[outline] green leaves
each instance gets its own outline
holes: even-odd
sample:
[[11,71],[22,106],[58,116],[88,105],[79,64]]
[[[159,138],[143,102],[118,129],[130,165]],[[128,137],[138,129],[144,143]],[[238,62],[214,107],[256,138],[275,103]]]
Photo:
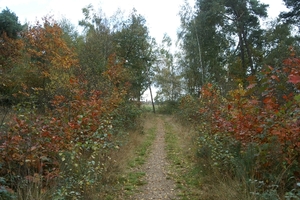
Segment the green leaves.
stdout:
[[[201,88],[201,94],[199,99],[193,99],[186,97],[182,99],[181,106],[184,119],[189,118],[195,124],[199,131],[199,145],[198,152],[202,159],[210,159],[209,167],[217,168],[218,171],[230,173],[233,177],[242,175],[243,179],[247,180],[250,177],[262,182],[262,186],[254,185],[258,195],[265,195],[269,192],[280,193],[279,195],[285,195],[278,190],[270,191],[271,185],[280,185],[284,186],[284,192],[290,191],[290,185],[292,178],[294,186],[299,180],[299,169],[298,162],[300,155],[300,144],[299,139],[300,135],[299,120],[300,115],[299,108],[300,97],[298,93],[299,87],[299,71],[300,61],[292,50],[291,58],[286,59],[280,68],[267,67],[259,76],[249,77],[250,87],[244,88],[241,83],[238,88],[227,93],[225,99],[216,88],[213,84],[208,84]],[[281,171],[285,171],[283,177]],[[247,189],[251,190],[251,186]],[[297,188],[293,187],[293,191]]]
[[130,77],[129,81],[131,85],[131,89],[129,95],[133,98],[139,100],[144,91],[148,88],[150,81],[148,77],[150,75],[151,67],[154,58],[153,57],[152,46],[148,28],[146,25],[146,21],[144,17],[140,15],[135,11],[133,11],[130,16],[123,24],[118,31],[114,34],[114,43],[116,47],[116,54],[124,63],[124,65],[128,70]]
[[16,39],[23,28],[21,24],[19,23],[18,18],[14,12],[12,12],[7,8],[3,10],[2,11],[0,14],[0,35],[1,37],[4,33],[5,34],[10,38]]

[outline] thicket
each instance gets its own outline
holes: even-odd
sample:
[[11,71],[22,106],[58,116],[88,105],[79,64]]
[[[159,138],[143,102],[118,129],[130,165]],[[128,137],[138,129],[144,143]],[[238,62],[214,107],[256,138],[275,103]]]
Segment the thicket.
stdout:
[[[240,192],[247,194],[254,199],[300,199],[300,139],[300,124],[300,96],[299,92],[300,86],[300,60],[291,47],[291,56],[284,60],[283,64],[276,68],[270,67],[266,67],[259,73],[255,76],[250,76],[246,87],[239,83],[239,87],[230,91],[225,95],[221,95],[219,86],[212,84],[207,84],[201,88],[200,98],[194,98],[190,96],[186,96],[181,99],[179,115],[181,118],[194,124],[199,133],[197,144],[198,148],[197,153],[200,167],[205,171],[217,170],[220,175],[238,179],[241,183]],[[243,192],[242,185],[248,190]]]
[[[107,43],[103,43],[95,49],[89,49],[92,40],[99,42],[98,37],[106,35],[112,44],[115,41],[112,34],[104,24],[96,24],[103,29],[97,29],[90,24],[90,30],[84,35],[80,37],[65,25],[59,24],[50,17],[45,17],[43,21],[26,27],[19,31],[16,38],[9,37],[4,30],[0,38],[0,97],[1,103],[0,136],[0,199],[99,199],[104,192],[106,185],[113,180],[108,180],[110,168],[115,165],[110,157],[113,152],[118,150],[126,141],[127,131],[136,127],[136,120],[141,111],[134,99],[141,93],[143,81],[133,79],[146,67],[140,63],[133,77],[131,73],[136,65],[126,66],[126,62],[134,61],[139,62],[137,58],[128,58],[124,59],[119,51],[126,55],[127,49],[122,49],[122,44],[118,45],[119,50],[111,49],[95,58],[89,53],[102,51]],[[140,34],[145,46],[148,38],[147,29],[139,21],[141,16],[134,13],[132,18]],[[118,40],[124,39],[122,35],[126,28],[124,27],[114,33]],[[131,26],[127,29],[134,30]],[[130,25],[129,21],[125,24]]]

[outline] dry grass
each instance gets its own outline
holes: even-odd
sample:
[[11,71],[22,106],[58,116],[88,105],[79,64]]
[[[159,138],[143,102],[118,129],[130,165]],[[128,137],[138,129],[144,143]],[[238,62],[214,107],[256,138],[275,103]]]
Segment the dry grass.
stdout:
[[201,188],[202,192],[201,199],[206,200],[222,199],[227,200],[238,199],[245,200],[249,200],[254,199],[247,193],[246,189],[246,185],[239,180],[232,178],[229,176],[223,174],[218,171],[212,169],[210,172],[205,175],[202,176],[201,181]]
[[[124,185],[123,181],[128,181],[123,179],[124,175],[128,174],[129,168],[129,161],[133,160],[136,156],[137,150],[146,139],[147,135],[146,136],[145,131],[150,129],[153,125],[154,122],[147,119],[153,119],[152,114],[150,113],[145,113],[140,117],[139,126],[134,130],[130,131],[126,137],[127,142],[117,150],[111,151],[109,157],[111,158],[108,161],[104,179],[107,185],[106,189],[103,193],[99,194],[99,193],[92,199],[123,199],[124,197],[123,189]],[[120,138],[121,141],[125,138]]]
[[142,115],[139,123],[144,125],[143,126],[139,126],[136,130],[133,131],[128,134],[128,140],[125,145],[120,148],[119,150],[112,152],[111,159],[118,162],[114,163],[119,166],[117,167],[119,172],[125,172],[128,167],[128,161],[135,157],[136,152],[136,148],[144,141],[145,141],[146,134],[145,136],[145,130],[149,130],[153,126],[153,122],[152,121],[146,119],[154,119],[150,116],[153,114],[149,113],[144,114],[146,115]]
[[208,165],[209,160],[201,160],[196,156],[197,148],[197,141],[198,133],[191,126],[182,124],[169,116],[164,117],[167,129],[167,140],[169,157],[173,164],[173,168],[175,172],[174,177],[177,179],[178,187],[182,190],[181,199],[210,200],[218,199],[227,200],[239,199],[244,200],[250,200],[251,198],[249,194],[247,194],[245,184],[239,180],[234,179],[212,168],[204,171],[203,165]]

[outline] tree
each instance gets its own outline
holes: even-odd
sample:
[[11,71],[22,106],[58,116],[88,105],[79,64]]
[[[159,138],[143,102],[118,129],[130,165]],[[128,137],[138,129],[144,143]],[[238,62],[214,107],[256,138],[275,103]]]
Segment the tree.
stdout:
[[116,48],[116,53],[118,58],[125,61],[125,66],[128,70],[130,74],[131,93],[131,97],[139,101],[141,96],[149,85],[149,81],[148,77],[150,70],[149,70],[154,59],[153,54],[151,43],[151,38],[150,38],[148,29],[146,25],[146,21],[144,17],[138,14],[135,9],[131,14],[130,18],[123,22],[119,29],[114,34],[114,44]]
[[181,42],[180,44],[182,52],[183,52],[180,60],[180,64],[182,68],[183,74],[184,79],[185,77],[186,85],[186,90],[191,94],[197,94],[197,93],[203,84],[204,80],[204,68],[202,60],[202,43],[200,43],[200,39],[202,39],[199,34],[196,28],[194,18],[194,12],[186,0],[185,3],[180,12],[181,22],[181,28],[179,34],[178,32],[178,37]]
[[[300,1],[298,0],[283,0],[287,8],[291,9],[290,10],[289,12],[281,12],[280,17],[286,21],[287,23],[297,25],[299,29],[300,27]],[[300,32],[300,29],[299,30]]]
[[178,38],[182,40],[181,45],[183,52],[183,59],[181,63],[186,81],[188,90],[190,94],[197,94],[201,87],[206,82],[214,82],[223,85],[229,80],[229,75],[233,78],[246,82],[247,76],[255,74],[262,66],[261,60],[262,50],[262,41],[259,37],[264,33],[260,26],[259,19],[267,16],[266,8],[268,6],[260,3],[256,0],[218,0],[214,1],[206,0],[197,0],[195,10],[191,12],[191,8],[187,4],[182,7],[181,15],[181,30]]
[[5,34],[10,38],[16,39],[18,37],[18,33],[23,29],[22,25],[19,23],[18,18],[14,12],[12,12],[7,8],[3,10],[2,11],[0,14],[0,35],[3,35],[3,33],[7,33]]
[[22,51],[24,44],[20,37],[18,37],[18,33],[23,29],[22,25],[18,21],[18,17],[12,12],[7,8],[0,13],[0,100],[2,100],[11,102],[13,98],[12,94],[17,92],[19,88],[18,85],[20,79],[20,75],[17,75],[16,72],[18,67],[21,63],[22,55]]
[[110,29],[110,23],[109,21],[100,10],[99,12],[95,12],[93,7],[90,5],[82,9],[84,17],[78,24],[84,28],[84,32],[83,41],[81,41],[78,47],[79,57],[82,74],[86,80],[90,80],[88,85],[91,90],[101,87],[106,87],[102,85],[102,73],[104,72],[107,65],[109,56],[115,52],[115,48],[113,42],[112,33]]
[[38,21],[36,25],[32,26],[24,33],[25,49],[26,55],[25,59],[30,68],[28,69],[31,74],[31,79],[37,79],[25,87],[26,91],[30,93],[36,93],[38,96],[38,104],[46,106],[49,102],[55,95],[64,94],[68,94],[70,89],[69,84],[69,79],[73,76],[72,69],[77,66],[78,62],[76,54],[69,48],[63,38],[63,31],[55,21],[50,18],[45,17],[42,25]]
[[254,75],[258,70],[261,64],[256,61],[255,54],[256,49],[261,49],[261,42],[258,37],[262,34],[262,30],[260,26],[259,18],[267,17],[267,13],[266,9],[269,5],[262,4],[255,0],[225,0],[224,4],[225,8],[225,14],[223,18],[226,29],[224,30],[228,33],[234,34],[238,39],[238,44],[234,54],[232,55],[238,55],[239,60],[240,64],[240,68],[239,73],[235,73],[232,69],[231,73],[236,75],[236,76],[244,81],[248,74]]
[[83,39],[83,36],[81,36],[75,26],[66,18],[62,18],[58,23],[59,27],[62,29],[63,33],[62,37],[70,48],[72,48],[77,51]]
[[17,73],[18,71],[19,66],[21,65],[23,56],[22,55],[22,51],[24,47],[24,42],[20,39],[14,39],[10,38],[5,34],[7,33],[3,33],[0,37],[0,100],[7,99],[11,100],[13,99],[12,94],[16,93],[20,87],[19,83],[22,76]]
[[155,68],[156,73],[155,78],[155,84],[158,89],[156,99],[161,102],[162,101],[175,101],[180,97],[181,91],[181,77],[179,74],[179,72],[174,63],[174,58],[171,52],[171,48],[172,44],[171,38],[167,35],[165,33],[162,43],[161,47],[159,49],[159,53],[157,62],[157,66]]
[[182,8],[180,13],[181,19],[181,28],[178,34],[179,38],[181,41],[181,48],[184,52],[181,56],[180,62],[183,69],[183,75],[186,81],[187,89],[190,95],[191,94],[196,96],[203,85],[208,82],[213,82],[221,84],[225,82],[226,78],[226,69],[225,69],[227,58],[225,58],[229,49],[230,39],[224,32],[220,31],[222,12],[221,2],[217,1],[197,1],[194,11],[186,2]]
[[263,62],[266,65],[274,67],[280,67],[281,69],[282,63],[286,58],[290,56],[290,51],[287,50],[293,45],[296,50],[298,46],[299,48],[299,43],[297,43],[297,39],[292,33],[292,26],[286,23],[278,23],[278,21],[275,21],[270,24],[268,28],[265,32],[261,37],[264,41],[263,46],[264,57]]

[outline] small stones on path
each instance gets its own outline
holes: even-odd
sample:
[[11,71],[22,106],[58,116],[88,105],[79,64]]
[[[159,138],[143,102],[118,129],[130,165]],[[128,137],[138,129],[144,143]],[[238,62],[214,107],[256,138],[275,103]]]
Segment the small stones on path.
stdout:
[[158,119],[157,128],[157,134],[156,138],[153,143],[151,151],[148,159],[142,169],[147,175],[144,177],[146,184],[138,188],[139,192],[129,199],[136,200],[141,200],[176,199],[180,199],[176,195],[176,189],[175,191],[176,186],[174,182],[168,175],[167,169],[169,165],[166,156],[164,135],[165,135],[162,119]]

